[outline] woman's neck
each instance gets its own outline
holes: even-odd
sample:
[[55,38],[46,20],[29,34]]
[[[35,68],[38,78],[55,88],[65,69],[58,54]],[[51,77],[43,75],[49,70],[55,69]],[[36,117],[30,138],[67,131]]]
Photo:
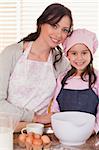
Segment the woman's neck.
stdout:
[[[36,39],[36,41],[34,41],[32,46],[32,51],[38,52],[36,52],[41,54],[41,53],[49,54],[49,52],[50,52],[51,48],[47,45],[46,42],[43,40],[43,38],[40,37]],[[35,50],[36,50],[36,51]]]
[[34,59],[43,61],[47,61],[49,56],[49,54],[51,50],[51,49],[44,44],[44,42],[41,42],[43,41],[38,38],[37,40],[33,42],[30,52],[31,57]]

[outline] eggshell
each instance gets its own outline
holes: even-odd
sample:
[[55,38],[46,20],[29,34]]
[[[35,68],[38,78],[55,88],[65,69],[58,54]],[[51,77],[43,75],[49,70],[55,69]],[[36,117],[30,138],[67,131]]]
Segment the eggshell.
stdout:
[[22,135],[21,133],[18,137],[18,143],[20,147],[25,147],[25,143],[27,135],[24,133]]
[[27,132],[27,136],[29,136],[33,137],[34,135],[34,133],[33,132],[29,132],[28,134]]
[[34,145],[32,146],[33,150],[42,150],[43,146],[42,145],[40,146]]
[[27,144],[32,145],[33,141],[33,136],[29,135],[26,137],[26,143],[29,143]]
[[23,148],[27,147],[26,146],[25,143],[23,143],[19,141],[18,140],[18,145]]
[[40,139],[34,138],[33,141],[33,145],[35,145],[39,146],[43,144],[43,141]]
[[26,137],[27,135],[24,133],[19,135],[18,139],[20,142],[25,143]]
[[41,138],[44,144],[49,144],[51,142],[50,138],[46,135],[42,135],[42,137]]
[[39,134],[34,134],[34,138],[36,139],[40,139],[41,137],[41,135]]

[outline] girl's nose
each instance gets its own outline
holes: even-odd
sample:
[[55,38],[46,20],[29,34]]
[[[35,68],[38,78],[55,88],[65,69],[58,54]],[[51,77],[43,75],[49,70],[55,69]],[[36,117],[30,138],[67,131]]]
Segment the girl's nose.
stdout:
[[78,54],[77,57],[78,59],[82,59],[82,55],[80,54]]

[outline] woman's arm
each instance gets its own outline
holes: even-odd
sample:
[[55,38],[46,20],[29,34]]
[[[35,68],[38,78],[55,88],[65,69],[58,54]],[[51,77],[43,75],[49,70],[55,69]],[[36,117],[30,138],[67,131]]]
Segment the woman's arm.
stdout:
[[7,112],[12,114],[15,113],[19,116],[20,120],[29,122],[33,120],[33,118],[34,112],[30,111],[29,110],[20,108],[14,105],[7,101],[8,91],[9,82],[12,70],[14,64],[18,59],[18,57],[23,53],[19,50],[21,49],[20,45],[14,44],[10,46],[9,46],[6,48],[5,49],[0,55],[0,112]]

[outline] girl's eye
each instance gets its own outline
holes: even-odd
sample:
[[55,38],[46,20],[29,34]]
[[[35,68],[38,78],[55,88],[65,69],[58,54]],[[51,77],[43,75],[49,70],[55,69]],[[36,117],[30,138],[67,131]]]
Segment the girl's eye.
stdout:
[[81,54],[85,55],[88,53],[84,52]]
[[82,54],[85,55],[89,54],[90,52],[86,50],[87,51],[83,51]]
[[76,55],[76,52],[73,52],[70,54],[75,55]]
[[88,51],[84,52],[81,54],[85,55],[89,52],[86,52]]

